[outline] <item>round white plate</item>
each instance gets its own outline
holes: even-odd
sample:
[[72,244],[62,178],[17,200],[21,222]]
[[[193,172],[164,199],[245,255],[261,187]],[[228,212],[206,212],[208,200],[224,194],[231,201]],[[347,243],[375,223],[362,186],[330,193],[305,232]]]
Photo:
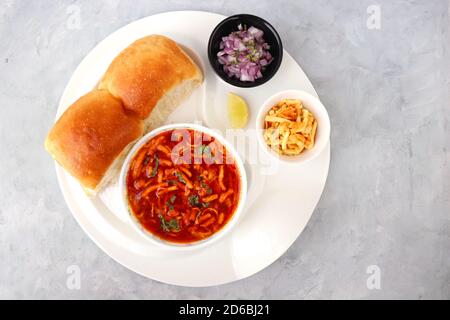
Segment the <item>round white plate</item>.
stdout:
[[[303,230],[320,198],[327,177],[330,158],[329,144],[318,158],[302,166],[278,166],[260,153],[257,162],[249,158],[250,151],[236,147],[246,163],[249,188],[245,214],[239,223],[230,234],[211,246],[194,251],[185,252],[165,250],[154,245],[135,232],[117,202],[120,198],[117,185],[109,186],[93,199],[87,197],[78,183],[60,167],[56,165],[58,180],[66,202],[77,221],[94,242],[116,261],[135,272],[152,279],[171,284],[186,286],[209,286],[227,283],[250,276],[271,264],[287,250]],[[206,12],[180,11],[159,14],[136,21],[116,31],[96,46],[79,65],[68,83],[60,102],[57,117],[72,103],[95,86],[115,56],[123,49],[137,39],[150,34],[163,34],[177,41],[199,63],[205,74],[205,81],[201,87],[171,115],[168,122],[197,122],[223,132],[227,125],[226,107],[227,93],[231,91],[243,96],[250,106],[249,129],[254,129],[257,111],[266,98],[279,91],[287,89],[301,89],[318,96],[309,80],[294,59],[285,50],[282,64],[276,75],[267,84],[251,89],[242,89],[231,86],[219,79],[210,67],[207,58],[207,44],[211,31],[225,16]],[[249,149],[259,148],[255,139],[245,144]]]

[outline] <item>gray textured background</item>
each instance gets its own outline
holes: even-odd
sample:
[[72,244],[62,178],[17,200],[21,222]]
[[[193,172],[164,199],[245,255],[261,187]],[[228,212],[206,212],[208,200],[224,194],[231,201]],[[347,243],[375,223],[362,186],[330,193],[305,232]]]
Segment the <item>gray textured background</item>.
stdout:
[[[415,298],[450,298],[450,205],[449,10],[447,1],[315,1],[148,1],[21,1],[1,0],[0,8],[0,298]],[[136,19],[159,12],[184,9],[205,10],[229,15],[239,12],[254,13],[270,20],[280,32],[286,48],[306,71],[328,109],[332,122],[332,159],[327,186],[317,209],[304,232],[286,254],[263,271],[247,279],[228,285],[202,289],[175,287],[146,279],[129,271],[112,260],[93,243],[76,223],[65,204],[58,186],[53,163],[43,149],[44,138],[53,121],[59,99],[70,76],[80,61],[99,41],[118,28]],[[81,290],[68,290],[66,286],[66,268],[74,263],[81,267]],[[381,30],[370,30],[366,27],[367,7],[377,3],[381,9]],[[381,268],[381,290],[368,290],[366,268],[373,263]],[[81,11],[81,29],[67,29],[68,5],[78,5]]]

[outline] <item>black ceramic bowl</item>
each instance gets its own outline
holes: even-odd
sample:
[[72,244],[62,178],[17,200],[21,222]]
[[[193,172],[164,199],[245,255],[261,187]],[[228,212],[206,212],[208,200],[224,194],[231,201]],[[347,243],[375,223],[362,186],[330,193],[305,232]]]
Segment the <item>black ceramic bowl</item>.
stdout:
[[[255,87],[263,84],[272,78],[279,68],[282,61],[283,53],[283,49],[281,40],[278,34],[271,24],[259,17],[247,14],[237,14],[227,18],[218,24],[213,31],[208,42],[208,56],[210,64],[218,76],[226,82],[237,87]],[[230,78],[225,72],[222,65],[218,62],[217,53],[221,50],[219,48],[222,37],[227,36],[232,32],[238,30],[238,24],[246,25],[248,27],[253,26],[263,31],[265,40],[270,46],[270,52],[274,59],[266,68],[262,73],[263,77],[255,80],[254,82],[246,81],[242,81],[234,77]]]

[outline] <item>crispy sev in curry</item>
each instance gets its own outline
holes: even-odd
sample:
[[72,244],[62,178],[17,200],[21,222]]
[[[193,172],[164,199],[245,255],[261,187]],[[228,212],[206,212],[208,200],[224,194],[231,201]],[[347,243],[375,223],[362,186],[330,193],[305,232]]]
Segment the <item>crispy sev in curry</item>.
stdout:
[[279,102],[269,110],[264,119],[264,139],[268,146],[281,155],[294,156],[299,154],[314,147],[315,137],[318,123],[311,112],[305,108],[300,100],[296,99],[284,99]]
[[182,135],[178,135],[174,130],[163,132],[151,139],[138,150],[132,160],[126,179],[128,203],[131,211],[146,230],[158,237],[167,241],[178,243],[188,243],[195,242],[208,237],[220,230],[232,217],[237,207],[240,193],[240,178],[237,166],[226,150],[216,139],[205,134],[191,129],[184,129]]

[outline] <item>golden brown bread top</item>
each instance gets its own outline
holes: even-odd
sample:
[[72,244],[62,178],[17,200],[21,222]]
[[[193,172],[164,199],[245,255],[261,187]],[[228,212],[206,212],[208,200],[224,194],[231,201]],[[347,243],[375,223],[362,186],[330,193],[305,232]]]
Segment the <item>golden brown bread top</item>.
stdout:
[[159,100],[171,89],[185,80],[197,79],[201,82],[202,76],[201,72],[196,65],[173,40],[161,35],[150,35],[136,41],[120,53],[112,62],[99,85],[99,89],[107,89],[114,96],[121,99],[126,109],[134,112],[142,119],[147,118]]
[[134,115],[126,113],[121,102],[105,90],[95,90],[82,97],[69,107],[59,119],[48,135],[45,144],[47,150],[57,162],[79,180],[83,187],[94,190],[101,181],[113,161],[120,155],[124,148],[137,139],[143,134],[143,122]]

